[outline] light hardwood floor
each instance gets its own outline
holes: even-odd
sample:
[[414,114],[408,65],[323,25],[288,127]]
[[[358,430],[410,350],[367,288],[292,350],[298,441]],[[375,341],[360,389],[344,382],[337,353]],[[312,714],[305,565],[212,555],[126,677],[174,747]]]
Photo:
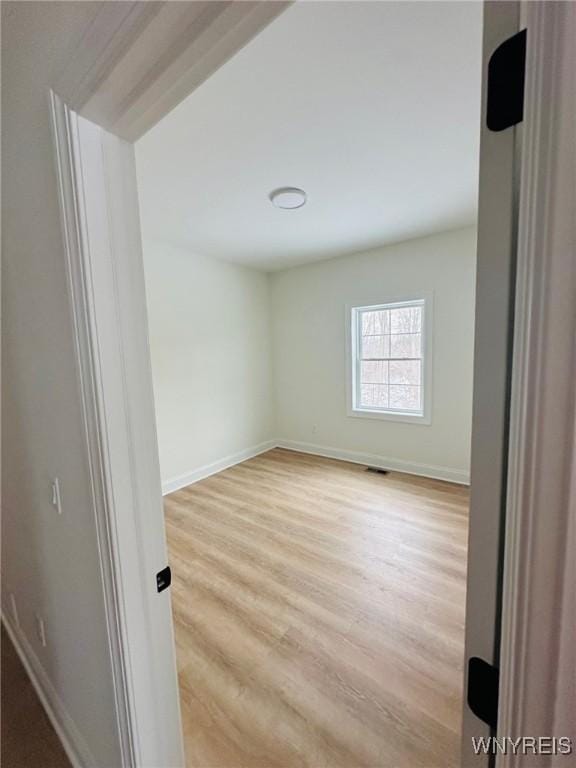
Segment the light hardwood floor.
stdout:
[[187,763],[190,768],[361,768],[445,768],[458,765],[462,677],[468,490],[452,484],[395,473],[376,475],[357,465],[276,449],[165,497],[168,542],[173,576],[173,602]]

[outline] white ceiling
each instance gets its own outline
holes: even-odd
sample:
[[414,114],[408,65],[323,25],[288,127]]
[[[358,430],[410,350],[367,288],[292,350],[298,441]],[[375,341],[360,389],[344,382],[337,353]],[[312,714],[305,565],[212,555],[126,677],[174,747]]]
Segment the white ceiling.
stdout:
[[[281,15],[138,142],[136,148],[144,235],[179,244],[194,252],[270,270],[365,249],[473,223],[476,211],[480,108],[481,40],[481,3],[475,2],[355,2],[299,2]],[[301,187],[308,193],[308,203],[301,209],[286,212],[270,205],[268,192],[283,185]]]

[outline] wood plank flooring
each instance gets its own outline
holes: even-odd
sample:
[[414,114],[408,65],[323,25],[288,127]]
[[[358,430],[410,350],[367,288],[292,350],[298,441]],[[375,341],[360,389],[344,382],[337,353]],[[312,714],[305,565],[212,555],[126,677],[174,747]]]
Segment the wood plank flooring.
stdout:
[[167,496],[165,502],[168,541],[173,577],[173,602],[187,766],[196,768],[445,768],[458,765],[463,656],[468,490],[452,484],[395,473],[384,475],[370,473],[358,465],[276,449]]

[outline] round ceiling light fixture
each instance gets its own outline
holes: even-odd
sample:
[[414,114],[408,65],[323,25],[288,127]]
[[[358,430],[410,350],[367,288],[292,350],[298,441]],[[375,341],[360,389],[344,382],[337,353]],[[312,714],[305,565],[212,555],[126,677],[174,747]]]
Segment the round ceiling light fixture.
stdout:
[[307,198],[306,192],[301,189],[293,187],[282,187],[272,191],[269,195],[269,199],[277,208],[291,210],[299,208],[305,205]]

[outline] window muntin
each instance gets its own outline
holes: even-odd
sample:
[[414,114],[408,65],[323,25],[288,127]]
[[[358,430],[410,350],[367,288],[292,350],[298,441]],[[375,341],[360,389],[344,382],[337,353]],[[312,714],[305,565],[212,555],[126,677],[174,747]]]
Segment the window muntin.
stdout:
[[353,308],[352,312],[354,345],[353,372],[353,410],[358,411],[385,413],[422,417],[424,413],[425,394],[424,389],[424,366],[425,300],[420,299],[374,306]]

